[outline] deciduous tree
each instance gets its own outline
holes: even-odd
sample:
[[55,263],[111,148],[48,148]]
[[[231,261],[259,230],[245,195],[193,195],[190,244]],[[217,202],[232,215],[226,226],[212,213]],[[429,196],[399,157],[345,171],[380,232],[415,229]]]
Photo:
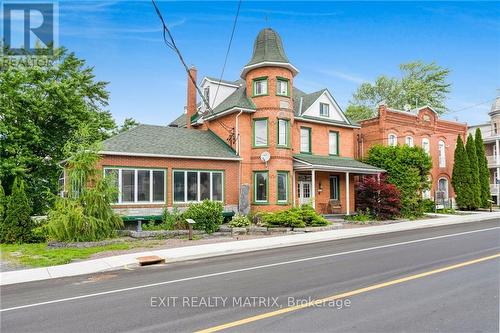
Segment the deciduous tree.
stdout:
[[447,80],[450,70],[440,66],[435,63],[425,63],[420,60],[400,65],[401,74],[400,78],[382,75],[377,78],[374,83],[362,83],[353,96],[350,105],[347,109],[351,118],[357,121],[369,118],[375,115],[378,104],[383,101],[389,106],[395,108],[403,110],[407,104],[412,108],[424,105],[430,105],[439,113],[444,113],[446,110],[445,102],[447,95],[450,91],[451,84]]
[[0,178],[8,195],[11,191],[17,169],[25,170],[26,189],[32,203],[34,213],[41,214],[46,211],[50,203],[50,193],[58,193],[58,179],[62,171],[58,163],[65,158],[63,151],[64,144],[73,137],[76,130],[83,124],[88,124],[92,132],[93,140],[99,141],[109,136],[112,130],[116,127],[110,113],[106,109],[109,95],[106,89],[107,83],[96,79],[92,68],[87,66],[85,62],[63,48],[55,49],[54,55],[48,57],[46,62],[36,62],[37,66],[31,65],[30,61],[22,62],[12,65],[4,55],[0,57],[0,100]]

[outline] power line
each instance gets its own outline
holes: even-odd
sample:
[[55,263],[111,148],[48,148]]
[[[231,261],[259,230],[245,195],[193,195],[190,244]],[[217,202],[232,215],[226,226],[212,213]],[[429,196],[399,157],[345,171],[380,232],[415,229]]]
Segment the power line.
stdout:
[[478,106],[488,103],[492,103],[491,102],[496,100],[496,98],[494,98],[492,99],[486,100],[482,102],[480,102],[476,104],[461,108],[456,110],[452,110],[444,113],[445,114],[456,113]]
[[[163,28],[163,36],[165,44],[177,54],[179,59],[184,67],[187,74],[191,81],[195,87],[200,97],[206,106],[208,111],[213,115],[215,115],[208,102],[198,86],[196,81],[191,74],[189,68],[184,59],[179,49],[176,44],[172,34],[168,28],[158,7],[155,1],[156,0],[152,0],[153,5],[158,16],[162,24]],[[223,123],[217,120],[220,125],[227,131],[232,135],[232,129]],[[186,122],[190,122],[191,120],[186,118]],[[166,38],[168,34],[168,39]]]
[[242,0],[239,0],[237,9],[233,24],[229,42],[228,45],[221,73],[214,98],[213,103],[215,103],[216,99],[217,98],[220,86],[224,73],[227,62],[231,47],[234,35],[237,22],[238,19],[241,6]]

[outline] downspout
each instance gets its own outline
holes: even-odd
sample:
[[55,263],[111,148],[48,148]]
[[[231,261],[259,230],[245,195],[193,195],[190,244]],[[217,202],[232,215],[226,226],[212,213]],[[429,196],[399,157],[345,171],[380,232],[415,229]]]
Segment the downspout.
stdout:
[[[236,151],[237,155],[241,157],[240,154],[240,143],[239,122],[239,118],[240,116],[243,112],[243,110],[239,110],[241,111],[236,115],[235,121],[235,125],[236,145]],[[240,158],[239,162],[238,175],[238,194],[240,197],[241,193],[241,180],[242,166],[242,162]],[[240,209],[239,204],[238,206],[238,212]],[[239,202],[239,197],[238,199],[238,204]]]

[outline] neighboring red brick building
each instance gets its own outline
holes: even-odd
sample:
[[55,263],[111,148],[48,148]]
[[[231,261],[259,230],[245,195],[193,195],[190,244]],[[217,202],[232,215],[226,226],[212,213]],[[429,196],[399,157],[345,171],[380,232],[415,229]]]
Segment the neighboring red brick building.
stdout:
[[279,34],[270,29],[264,29],[257,35],[252,58],[242,71],[240,81],[223,81],[206,77],[201,81],[202,101],[197,104],[196,89],[196,69],[191,68],[188,80],[187,106],[185,112],[167,127],[143,125],[105,141],[101,166],[108,172],[116,173],[120,192],[116,208],[126,215],[145,215],[156,214],[164,207],[180,206],[205,199],[222,200],[227,210],[240,211],[278,210],[304,203],[311,203],[321,213],[335,212],[348,214],[354,210],[354,175],[378,174],[381,170],[355,160],[354,130],[360,127],[347,119],[333,97],[327,89],[308,94],[294,87],[294,78],[299,72],[286,57]]
[[423,195],[428,198],[434,198],[437,190],[442,192],[445,199],[454,199],[454,193],[451,184],[456,139],[459,134],[465,139],[467,131],[467,124],[439,119],[438,115],[431,107],[426,106],[411,110],[405,111],[393,109],[380,104],[377,116],[360,122],[361,127],[357,132],[357,157],[361,158],[367,155],[369,148],[376,144],[389,145],[405,144],[419,146],[431,155],[433,166],[431,174],[432,189]]

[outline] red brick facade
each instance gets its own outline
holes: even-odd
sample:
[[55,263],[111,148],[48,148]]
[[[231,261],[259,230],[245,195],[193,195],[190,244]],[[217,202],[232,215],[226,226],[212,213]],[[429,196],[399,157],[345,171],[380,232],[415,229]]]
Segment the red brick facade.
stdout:
[[[451,178],[454,160],[454,152],[456,144],[457,135],[461,135],[464,140],[467,129],[467,124],[439,119],[438,115],[429,107],[420,108],[417,112],[408,112],[390,109],[384,105],[380,105],[378,113],[378,116],[361,122],[361,129],[356,130],[357,139],[356,137],[357,147],[356,156],[359,158],[366,156],[371,146],[378,144],[389,145],[389,135],[395,135],[397,140],[397,144],[402,145],[406,143],[407,137],[411,137],[415,146],[423,146],[423,140],[428,140],[429,144],[429,153],[432,159],[433,166],[431,173],[432,188],[430,193],[430,197],[434,197],[434,193],[438,190],[438,183],[439,179],[446,179],[448,186],[448,194],[451,199],[455,196],[451,184]],[[439,151],[439,147],[440,141],[444,143],[444,164],[440,164]]]

